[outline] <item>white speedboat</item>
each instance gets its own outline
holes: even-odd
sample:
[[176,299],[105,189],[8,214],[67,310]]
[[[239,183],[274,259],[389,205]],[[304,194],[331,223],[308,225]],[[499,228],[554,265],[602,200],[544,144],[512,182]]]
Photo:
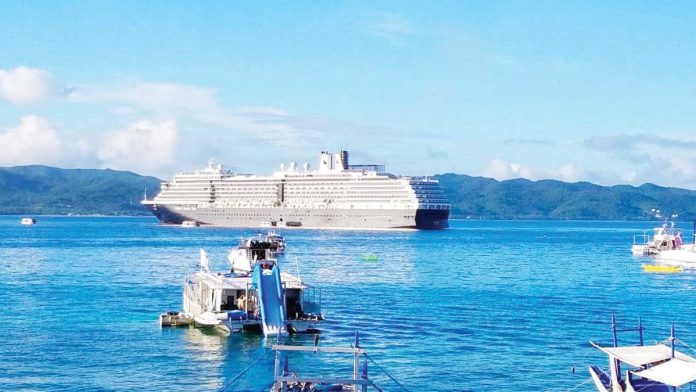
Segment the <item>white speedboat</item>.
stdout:
[[[609,356],[609,372],[605,371],[597,366],[590,366],[589,371],[595,386],[599,392],[663,392],[674,391],[689,385],[693,386],[696,381],[696,359],[675,349],[677,343],[681,343],[675,336],[674,326],[672,325],[670,336],[662,343],[643,345],[643,328],[641,324],[636,329],[618,329],[614,318],[612,315],[612,328],[614,337],[612,346],[604,346],[591,342],[593,346]],[[638,345],[618,346],[617,330],[626,331],[639,331],[640,340]]]
[[298,277],[281,271],[278,260],[272,257],[272,252],[267,242],[248,240],[230,253],[228,260],[231,266],[231,272],[212,272],[209,268],[209,262],[206,252],[201,250],[200,270],[186,277],[183,296],[183,309],[186,314],[192,315],[198,324],[201,316],[200,324],[205,325],[206,321],[211,324],[218,322],[227,326],[232,331],[243,330],[260,330],[267,336],[287,332],[310,332],[323,318],[321,311],[321,291],[306,284]]
[[21,224],[24,225],[32,225],[36,224],[36,219],[34,218],[26,217],[21,219]]
[[270,228],[268,232],[265,237],[265,238],[271,245],[275,247],[275,253],[284,253],[286,247],[286,243],[285,238],[274,230]]
[[675,223],[665,221],[661,226],[653,229],[651,234],[648,232],[634,236],[633,243],[631,250],[633,254],[638,256],[643,255],[655,255],[666,250],[674,250],[679,248],[682,244],[681,230],[675,228]]

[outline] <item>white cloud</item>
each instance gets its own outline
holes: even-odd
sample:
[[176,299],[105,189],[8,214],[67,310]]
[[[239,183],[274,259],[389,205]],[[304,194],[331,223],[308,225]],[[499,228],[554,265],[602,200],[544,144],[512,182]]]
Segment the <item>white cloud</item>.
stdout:
[[572,163],[567,163],[555,169],[550,170],[550,177],[556,179],[568,182],[576,182],[581,180],[584,175],[584,171],[579,167]]
[[[75,91],[68,97],[72,102],[95,103],[111,103],[139,110],[137,114],[167,118],[190,119],[206,125],[227,129],[267,141],[275,145],[286,147],[295,146],[307,140],[321,140],[323,135],[319,131],[306,127],[301,118],[293,116],[281,109],[269,107],[242,107],[234,111],[222,106],[215,90],[202,87],[169,83],[137,83],[119,87],[89,88]],[[123,114],[131,114],[129,109]]]
[[97,155],[102,162],[104,167],[131,170],[138,172],[156,170],[174,161],[178,143],[178,136],[177,125],[175,121],[152,122],[146,121],[141,121],[131,125],[126,129],[107,134],[98,149]]
[[512,163],[505,160],[496,158],[488,161],[484,169],[484,175],[499,180],[505,180],[515,178],[520,178],[535,179],[536,177],[534,171],[527,167],[517,163]]
[[10,70],[0,70],[0,97],[13,104],[29,104],[39,102],[49,97],[55,91],[51,75],[47,72],[43,70],[29,68],[22,65]]
[[0,155],[0,165],[4,166],[34,164],[55,164],[60,160],[62,153],[63,145],[55,128],[49,121],[40,117],[33,115],[29,115],[21,118],[21,124],[15,128],[8,129],[4,132],[0,133],[0,145],[3,151]]
[[682,136],[663,134],[627,134],[605,135],[594,135],[581,142],[584,147],[594,152],[608,155],[615,160],[630,165],[630,172],[622,174],[621,179],[636,185],[647,182],[663,185],[692,188],[696,187],[696,158],[692,153],[696,145],[696,141],[688,133]]

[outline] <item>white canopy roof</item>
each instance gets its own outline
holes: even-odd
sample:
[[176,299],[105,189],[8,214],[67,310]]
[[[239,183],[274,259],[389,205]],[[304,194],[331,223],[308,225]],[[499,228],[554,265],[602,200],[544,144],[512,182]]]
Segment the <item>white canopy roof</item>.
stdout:
[[[671,358],[671,348],[662,344],[655,344],[657,345],[643,346],[609,347],[602,347],[595,345],[598,348],[609,355],[614,357],[620,361],[636,367],[640,367],[644,365],[666,360]],[[686,362],[696,363],[696,359],[679,352],[675,352],[675,357]]]
[[662,383],[671,386],[677,387],[691,382],[696,381],[696,362],[690,362],[675,358],[661,364],[648,369],[632,373],[638,376],[654,381]]

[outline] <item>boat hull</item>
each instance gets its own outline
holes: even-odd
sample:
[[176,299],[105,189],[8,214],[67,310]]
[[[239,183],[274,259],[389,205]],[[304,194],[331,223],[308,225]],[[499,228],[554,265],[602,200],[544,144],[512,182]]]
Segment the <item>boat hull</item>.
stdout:
[[278,208],[188,208],[177,206],[158,204],[146,204],[146,206],[161,223],[179,225],[186,221],[196,221],[206,225],[229,227],[258,227],[267,222],[285,223],[289,226],[309,228],[383,229],[397,229],[401,228],[424,229],[443,229],[448,228],[449,210],[420,209],[416,210],[382,209],[300,209]]
[[679,266],[687,268],[696,268],[696,250],[688,248],[690,249],[667,250],[659,252],[655,257],[655,262],[662,264],[674,266]]

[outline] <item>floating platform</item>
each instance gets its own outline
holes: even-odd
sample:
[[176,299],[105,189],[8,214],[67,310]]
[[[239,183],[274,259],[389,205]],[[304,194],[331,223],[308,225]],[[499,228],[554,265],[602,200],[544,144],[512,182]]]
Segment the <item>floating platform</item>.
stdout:
[[161,327],[174,327],[189,326],[194,323],[194,319],[181,312],[174,311],[170,311],[161,314],[159,320]]

